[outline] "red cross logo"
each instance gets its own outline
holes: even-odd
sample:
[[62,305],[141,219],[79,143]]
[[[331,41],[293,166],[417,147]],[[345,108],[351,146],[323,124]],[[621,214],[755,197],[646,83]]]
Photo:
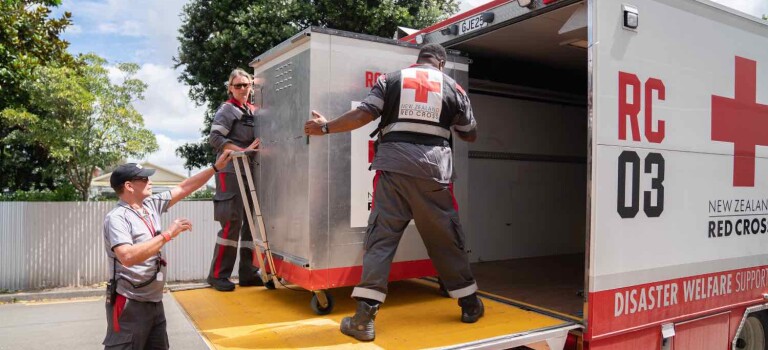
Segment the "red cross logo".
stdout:
[[712,95],[711,139],[715,141],[732,142],[734,146],[733,186],[742,187],[753,187],[755,175],[755,153],[756,146],[768,146],[768,105],[758,104],[756,98],[756,62],[748,59],[736,56],[735,61],[735,91],[733,99]]
[[434,92],[441,93],[441,83],[432,81],[429,81],[429,75],[427,71],[420,70],[416,72],[416,78],[403,78],[403,89],[415,89],[415,102],[427,103],[428,99],[428,92]]

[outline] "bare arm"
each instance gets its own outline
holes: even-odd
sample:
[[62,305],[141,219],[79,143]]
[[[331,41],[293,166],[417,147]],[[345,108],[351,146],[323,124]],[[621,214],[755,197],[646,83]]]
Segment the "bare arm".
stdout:
[[114,248],[115,255],[122,265],[129,267],[142,262],[157,254],[166,242],[163,234],[169,234],[172,240],[182,232],[192,228],[191,222],[187,219],[182,218],[176,219],[164,233],[158,235],[147,241],[133,245],[127,244],[120,245]]
[[[212,167],[204,170],[197,174],[191,177],[186,179],[177,186],[171,189],[171,198],[168,207],[170,207],[193,192],[207,183],[215,173]],[[231,151],[227,150],[217,159],[215,165],[217,169],[222,169],[231,159],[230,155]]]
[[[259,148],[260,144],[260,138],[256,138],[249,146],[244,149],[237,146],[234,143],[230,142],[224,143],[222,147],[225,150],[235,151],[254,150]],[[218,169],[218,164],[217,167]]]
[[346,132],[357,129],[369,123],[376,118],[368,112],[358,109],[352,109],[339,117],[328,122],[325,117],[316,111],[312,111],[313,118],[306,122],[304,130],[306,135],[323,135],[322,126],[327,123],[328,133],[337,133]]

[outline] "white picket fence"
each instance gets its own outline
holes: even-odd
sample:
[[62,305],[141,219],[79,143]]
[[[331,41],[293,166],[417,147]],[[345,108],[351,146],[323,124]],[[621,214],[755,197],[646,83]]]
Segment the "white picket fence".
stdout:
[[[115,206],[115,202],[0,202],[0,290],[22,290],[59,287],[92,285],[108,280],[108,263],[103,236],[103,222],[105,214]],[[181,201],[162,216],[163,227],[167,227],[172,220],[178,217],[188,217],[193,223],[193,231],[184,233],[164,247],[164,257],[169,261],[167,281],[188,281],[204,279],[208,273],[219,226],[213,219],[213,203],[209,201]]]

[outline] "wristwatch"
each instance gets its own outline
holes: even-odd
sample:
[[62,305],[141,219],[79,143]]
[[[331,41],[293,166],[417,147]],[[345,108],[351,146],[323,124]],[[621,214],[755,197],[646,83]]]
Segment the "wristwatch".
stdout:
[[321,128],[321,130],[323,134],[328,134],[329,132],[328,125],[326,122]]

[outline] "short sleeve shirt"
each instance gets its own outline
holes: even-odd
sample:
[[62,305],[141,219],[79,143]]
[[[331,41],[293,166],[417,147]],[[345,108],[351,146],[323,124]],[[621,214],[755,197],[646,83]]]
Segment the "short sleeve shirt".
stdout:
[[[161,214],[167,211],[171,198],[170,190],[149,196],[142,202],[142,210],[132,209],[127,203],[120,201],[106,216],[104,222],[104,236],[105,248],[109,261],[110,280],[113,275],[113,265],[115,269],[114,275],[118,281],[118,293],[130,299],[145,302],[158,302],[162,300],[162,294],[165,282],[165,267],[160,264],[161,255],[157,254],[144,261],[129,267],[123,266],[117,259],[113,250],[118,246],[126,244],[132,245],[147,241],[153,238],[157,232],[162,231],[160,220]],[[160,272],[154,281],[143,287],[134,287],[152,279],[158,272],[160,266]]]

